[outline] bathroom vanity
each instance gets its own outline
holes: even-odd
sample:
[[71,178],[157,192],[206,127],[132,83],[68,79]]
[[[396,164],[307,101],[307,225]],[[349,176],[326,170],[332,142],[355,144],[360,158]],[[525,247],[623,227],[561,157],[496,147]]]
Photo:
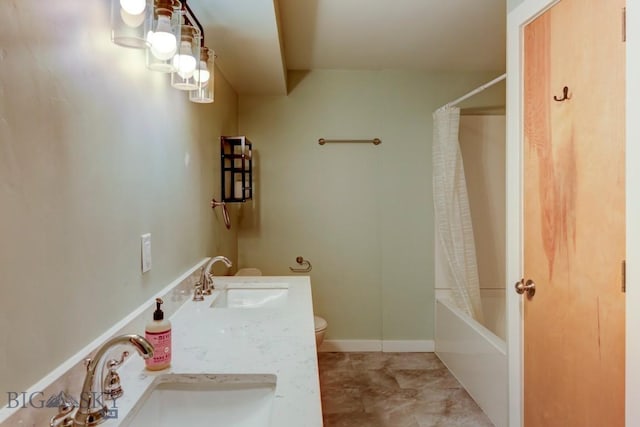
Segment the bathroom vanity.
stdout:
[[131,357],[119,370],[125,392],[113,408],[109,407],[117,417],[106,422],[103,426],[152,426],[187,425],[191,427],[217,425],[248,427],[322,426],[322,417],[310,284],[309,277],[264,277],[215,277],[213,293],[202,301],[187,300],[171,318],[173,329],[173,357],[171,367],[162,371],[152,372],[145,369],[141,357]]

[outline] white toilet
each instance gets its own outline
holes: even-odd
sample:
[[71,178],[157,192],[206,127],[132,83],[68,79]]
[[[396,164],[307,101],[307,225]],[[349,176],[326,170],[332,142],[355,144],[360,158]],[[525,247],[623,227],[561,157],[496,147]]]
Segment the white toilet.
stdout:
[[262,276],[262,273],[260,269],[254,268],[242,268],[237,271],[235,275],[238,276]]
[[326,330],[328,326],[327,321],[323,318],[319,316],[314,316],[315,337],[316,341],[316,349],[320,349],[319,348],[323,341]]

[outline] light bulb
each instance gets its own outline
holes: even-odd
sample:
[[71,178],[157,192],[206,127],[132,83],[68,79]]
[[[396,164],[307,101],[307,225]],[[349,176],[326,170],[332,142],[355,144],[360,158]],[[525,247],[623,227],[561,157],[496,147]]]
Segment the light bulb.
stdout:
[[156,31],[149,34],[148,39],[151,45],[151,52],[158,60],[169,60],[176,52],[176,37],[171,31],[171,27],[169,17],[162,15],[159,16]]
[[200,61],[199,67],[198,68],[194,73],[194,77],[197,83],[205,84],[209,81],[210,77],[210,73],[207,67],[207,63],[204,61]]
[[122,10],[131,15],[138,15],[143,13],[146,7],[146,0],[120,0],[120,3]]
[[173,65],[179,75],[184,79],[188,79],[192,77],[197,65],[196,60],[192,55],[192,46],[190,42],[186,41],[182,41],[180,44],[180,53],[175,55],[173,58]]
[[132,28],[136,28],[143,24],[145,18],[145,14],[141,13],[136,15],[128,13],[124,8],[120,8],[120,13],[122,21],[128,26]]
[[178,74],[184,79],[188,79],[193,75],[196,68],[196,60],[190,55],[179,54],[174,56],[173,61],[173,65],[177,70]]

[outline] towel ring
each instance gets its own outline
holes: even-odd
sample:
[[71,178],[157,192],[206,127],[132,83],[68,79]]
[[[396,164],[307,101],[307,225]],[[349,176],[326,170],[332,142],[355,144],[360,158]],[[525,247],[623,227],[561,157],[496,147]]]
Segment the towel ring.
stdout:
[[231,224],[229,215],[227,207],[225,202],[221,202],[217,201],[213,198],[211,201],[211,208],[214,209],[219,206],[223,207],[222,208],[222,212],[225,225],[227,229],[231,229]]

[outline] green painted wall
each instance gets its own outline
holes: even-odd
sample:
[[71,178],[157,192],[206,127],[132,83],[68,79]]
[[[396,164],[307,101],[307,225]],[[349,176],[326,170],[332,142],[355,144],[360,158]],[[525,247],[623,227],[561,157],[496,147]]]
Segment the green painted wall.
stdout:
[[[291,88],[288,97],[239,96],[239,129],[253,141],[256,152],[256,197],[251,203],[241,207],[238,249],[240,266],[260,267],[266,274],[288,274],[298,254],[312,261],[311,277],[315,311],[329,321],[328,339],[428,340],[433,338],[434,275],[433,270],[433,221],[431,165],[432,111],[502,73],[434,73],[387,71],[315,71],[290,73]],[[504,106],[504,84],[486,91],[468,101],[462,107]],[[318,138],[375,138],[384,141],[378,146],[367,144],[318,144]]]
[[[207,255],[223,253],[235,259],[236,238],[209,208],[210,197],[219,193],[219,135],[237,132],[237,96],[219,73],[216,82],[216,104],[192,105],[186,93],[170,88],[168,75],[146,71],[143,51],[117,47],[110,42],[109,2],[60,0],[51,3],[34,0],[11,0],[4,2],[0,16],[0,67],[0,255],[0,388],[3,392],[25,390]],[[153,269],[142,276],[140,234],[151,232]]]

